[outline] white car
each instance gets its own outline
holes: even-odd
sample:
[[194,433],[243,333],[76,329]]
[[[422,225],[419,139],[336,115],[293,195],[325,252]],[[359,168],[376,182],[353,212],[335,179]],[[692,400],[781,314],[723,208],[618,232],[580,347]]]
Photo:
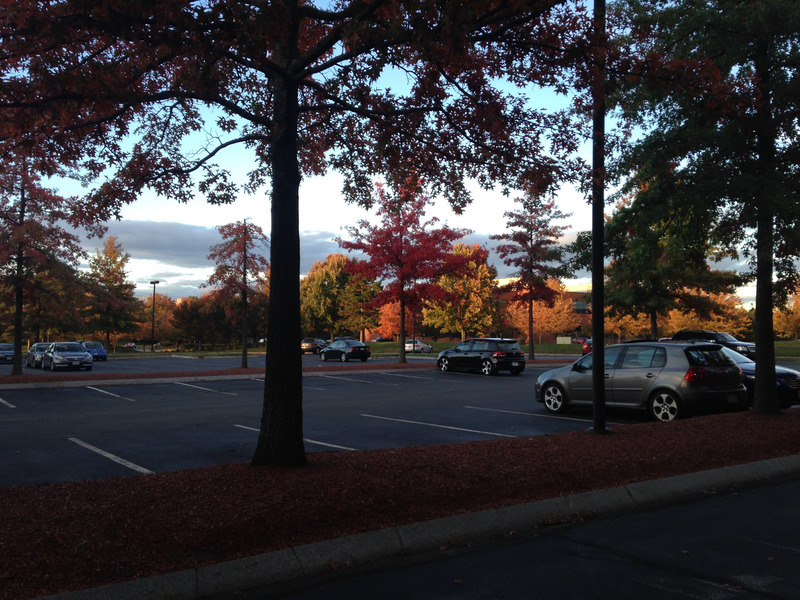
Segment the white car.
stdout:
[[405,352],[421,352],[432,353],[432,346],[420,340],[416,339],[405,340]]

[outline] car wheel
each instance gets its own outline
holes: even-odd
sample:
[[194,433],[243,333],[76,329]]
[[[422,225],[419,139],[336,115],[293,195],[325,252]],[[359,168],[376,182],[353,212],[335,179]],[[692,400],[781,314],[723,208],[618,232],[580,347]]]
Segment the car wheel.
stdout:
[[439,360],[438,366],[440,371],[445,372],[446,372],[450,370],[449,362],[447,358],[448,357],[444,357]]
[[429,347],[426,352],[430,354],[431,352],[432,354],[432,347]]
[[346,353],[347,352],[342,352],[340,356],[340,361],[342,362],[346,362],[348,361],[348,357]]
[[50,370],[53,372],[55,372],[55,362],[53,361],[51,361],[50,366]]
[[653,419],[659,421],[671,421],[681,417],[680,401],[672,393],[665,391],[659,391],[650,398],[648,405],[650,414]]
[[495,374],[496,370],[494,365],[491,360],[487,359],[483,359],[481,366],[481,372],[485,375],[490,376]]
[[92,366],[90,365],[91,366],[87,366],[86,369],[87,371],[91,371],[92,370]]
[[361,360],[363,362],[365,362],[369,359],[366,357],[362,357]]
[[542,391],[542,395],[545,407],[549,411],[553,413],[562,413],[566,411],[568,407],[568,404],[563,389],[558,385],[554,383],[550,383],[545,385]]
[[323,352],[320,352],[320,360],[323,361],[327,361],[327,354]]

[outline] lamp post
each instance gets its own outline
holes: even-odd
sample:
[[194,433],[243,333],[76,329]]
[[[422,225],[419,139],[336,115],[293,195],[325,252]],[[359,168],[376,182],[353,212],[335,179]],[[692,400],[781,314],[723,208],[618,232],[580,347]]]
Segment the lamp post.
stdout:
[[155,334],[154,336],[155,328],[155,301],[156,285],[161,282],[158,280],[154,280],[149,282],[153,286],[152,309],[152,318],[151,341],[151,352],[154,352],[154,346]]

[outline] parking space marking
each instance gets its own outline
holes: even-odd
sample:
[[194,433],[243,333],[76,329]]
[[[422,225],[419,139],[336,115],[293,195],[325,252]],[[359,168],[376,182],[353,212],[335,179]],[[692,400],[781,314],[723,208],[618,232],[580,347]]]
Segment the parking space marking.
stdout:
[[[366,380],[358,379],[339,376],[327,375],[322,375],[323,378],[333,379],[351,382],[370,384],[374,384],[377,382]],[[378,385],[398,386],[400,384],[388,383],[381,383]]]
[[5,400],[1,398],[0,399],[0,404],[2,404],[8,407],[9,408],[16,408],[16,406]]
[[389,376],[406,378],[413,379],[431,381],[439,381],[439,378],[429,377],[423,377],[392,372],[382,372],[378,374]]
[[[349,451],[355,451],[358,449],[338,445],[317,441],[306,438],[304,438],[304,442],[316,445],[337,449]],[[235,424],[234,427],[257,432],[261,432],[259,429],[243,425]]]
[[[540,413],[536,413],[520,411],[503,410],[484,407],[465,406],[464,409],[479,410],[490,412],[506,413],[511,414],[537,417],[542,418],[574,421],[586,423],[590,423],[592,419],[585,419]],[[613,422],[607,422],[608,425],[619,426],[625,425],[623,423]]]
[[106,458],[142,474],[153,474],[154,472],[142,467],[128,461],[85,442],[77,438],[71,437],[68,440],[81,446]]
[[239,394],[231,392],[220,391],[210,388],[194,385],[183,382],[173,382],[174,384],[192,388],[204,391],[212,392],[221,394],[226,395],[231,395],[235,396]]
[[133,402],[136,400],[129,398],[95,387],[91,386],[86,386],[88,389],[104,394],[117,398]]
[[477,430],[424,422],[401,419],[365,414],[361,414],[362,417],[396,422],[409,424],[420,425],[430,427],[466,432],[499,437],[506,437],[510,438],[518,436],[513,435]]

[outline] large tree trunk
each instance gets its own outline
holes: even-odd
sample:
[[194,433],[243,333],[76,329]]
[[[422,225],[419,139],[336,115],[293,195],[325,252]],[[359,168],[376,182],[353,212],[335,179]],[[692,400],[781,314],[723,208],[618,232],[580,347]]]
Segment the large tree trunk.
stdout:
[[[251,464],[255,466],[268,465],[291,467],[303,466],[307,463],[303,438],[302,383],[302,358],[297,346],[301,338],[299,274],[300,268],[299,218],[299,190],[300,178],[297,152],[298,86],[288,77],[276,76],[272,88],[275,105],[271,152],[272,179],[271,216],[271,267],[270,300],[268,314],[266,375],[263,410],[258,443]],[[284,55],[274,57],[282,64],[289,65],[296,54],[297,42],[297,19],[287,18],[285,25]]]
[[761,183],[756,200],[757,212],[756,253],[756,303],[755,312],[756,374],[753,407],[754,412],[761,414],[776,414],[780,412],[776,391],[776,380],[773,315],[774,231],[775,210],[773,204],[775,199],[769,190],[774,179],[777,131],[774,126],[771,113],[771,87],[768,50],[765,42],[758,47],[755,63],[763,99],[758,108],[756,131],[759,156],[759,179]]

